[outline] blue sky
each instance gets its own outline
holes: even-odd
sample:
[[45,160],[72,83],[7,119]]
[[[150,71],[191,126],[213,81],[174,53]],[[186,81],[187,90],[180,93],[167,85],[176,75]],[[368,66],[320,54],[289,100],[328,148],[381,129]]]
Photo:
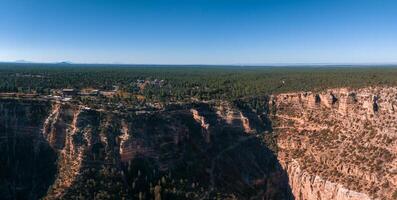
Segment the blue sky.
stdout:
[[81,63],[141,63],[164,64],[258,64],[281,63],[397,63],[397,1],[389,0],[213,0],[104,0],[0,0],[0,61],[26,60],[40,62],[48,62],[69,61]]

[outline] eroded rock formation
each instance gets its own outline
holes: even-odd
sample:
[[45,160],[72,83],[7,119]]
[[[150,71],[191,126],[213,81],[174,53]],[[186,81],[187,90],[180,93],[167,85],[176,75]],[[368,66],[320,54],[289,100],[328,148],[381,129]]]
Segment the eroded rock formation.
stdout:
[[0,99],[0,153],[5,156],[0,157],[0,196],[5,199],[79,199],[200,199],[223,198],[253,199],[342,200],[392,199],[397,197],[397,159],[396,125],[397,87],[355,89],[339,88],[318,93],[306,92],[288,93],[265,97],[224,102],[180,104],[148,112],[101,110],[91,109],[78,103],[36,100]]
[[[290,199],[291,195],[286,175],[273,152],[260,141],[257,136],[246,134],[255,120],[249,122],[238,109],[229,104],[223,105],[222,109],[239,113],[237,115],[218,116],[219,105],[210,105],[205,103],[186,105],[169,109],[150,112],[113,112],[109,110],[95,110],[76,103],[30,101],[27,107],[16,100],[8,100],[13,106],[7,103],[0,103],[2,107],[2,119],[1,123],[7,147],[2,153],[13,155],[13,151],[17,151],[18,147],[8,148],[12,143],[11,137],[15,134],[21,135],[21,140],[31,140],[26,135],[39,139],[52,154],[51,161],[44,160],[39,163],[31,163],[23,161],[33,167],[39,166],[52,167],[52,176],[48,176],[49,170],[45,174],[19,175],[24,179],[35,180],[45,176],[50,179],[41,186],[41,190],[37,191],[35,185],[25,184],[26,191],[31,191],[32,195],[25,198],[62,199],[151,199],[155,198],[170,199],[205,199],[218,197],[233,198]],[[14,177],[1,177],[2,185],[0,190],[6,199],[13,199],[19,195],[23,195],[22,191],[4,190],[10,186],[4,184],[14,184]],[[19,154],[13,163],[3,159],[1,164],[7,163],[9,167],[1,173],[7,173],[18,164]],[[30,110],[37,107],[36,103],[42,105],[39,115]],[[29,121],[32,115],[38,116],[37,120],[33,122]],[[26,145],[23,150],[29,152],[31,147]],[[15,182],[14,188],[21,187]]]
[[42,134],[43,122],[47,116],[51,105],[45,101],[18,100],[0,99],[0,192],[0,199],[37,199],[46,194],[48,188],[55,179],[57,170],[56,163],[56,152],[49,144]]
[[[319,94],[309,93],[295,93],[273,96],[277,112],[274,116],[274,121],[278,124],[273,127],[278,135],[279,159],[288,174],[295,199],[392,199],[397,197],[397,143],[396,120],[397,114],[393,109],[397,102],[397,88],[368,88],[352,90],[346,88],[329,90]],[[330,107],[332,98],[338,98]],[[319,95],[321,101],[316,100]]]

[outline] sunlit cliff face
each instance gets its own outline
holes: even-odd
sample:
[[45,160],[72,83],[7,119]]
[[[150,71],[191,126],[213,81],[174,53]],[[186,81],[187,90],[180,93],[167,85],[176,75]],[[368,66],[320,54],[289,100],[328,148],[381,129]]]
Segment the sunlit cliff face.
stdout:
[[275,95],[260,99],[262,107],[254,108],[243,100],[239,102],[197,103],[184,105],[146,113],[127,111],[95,110],[79,104],[30,100],[0,99],[0,150],[3,155],[0,159],[0,195],[6,199],[20,198],[25,199],[74,199],[79,198],[92,199],[96,198],[113,199],[121,197],[127,199],[187,199],[229,198],[248,199],[348,199],[352,200],[373,199],[392,199],[397,196],[396,125],[397,88],[367,88],[354,90],[343,88],[316,93],[302,92]]
[[[272,152],[254,135],[247,134],[251,124],[241,111],[229,104],[222,105],[194,104],[164,111],[137,114],[133,112],[114,113],[110,111],[88,109],[86,106],[70,103],[29,101],[23,104],[17,100],[0,101],[2,108],[2,118],[1,125],[4,129],[4,144],[11,146],[13,133],[19,136],[21,141],[28,142],[32,137],[40,139],[40,144],[45,145],[46,149],[37,151],[37,157],[42,156],[37,162],[22,159],[16,154],[15,162],[1,161],[10,167],[2,168],[4,175],[20,163],[33,168],[37,166],[53,167],[44,174],[29,174],[19,173],[22,180],[26,181],[11,186],[11,188],[25,187],[30,197],[47,199],[104,198],[148,199],[160,196],[165,199],[189,199],[212,198],[220,195],[225,198],[239,198],[290,199],[290,192],[286,175]],[[3,153],[12,155],[22,146],[27,153],[32,148],[39,148],[33,144],[25,147],[22,142],[19,146],[2,149]],[[1,191],[7,199],[12,199],[16,196],[24,194],[17,190],[5,190],[10,186],[2,185]],[[38,180],[42,176],[50,177],[47,182],[42,183],[41,190],[37,191],[30,183]],[[2,183],[13,183],[13,177],[3,176]],[[40,115],[32,110],[41,104]],[[47,158],[43,154],[47,151],[51,152],[52,157]],[[33,115],[41,117],[31,123]],[[218,115],[223,110],[227,110],[226,115]]]
[[318,94],[312,93],[293,93],[274,96],[273,103],[277,110],[274,116],[274,129],[278,136],[279,159],[289,175],[290,184],[296,199],[392,199],[397,197],[397,144],[396,139],[397,135],[396,126],[397,113],[395,109],[397,104],[397,88],[382,88],[367,88],[354,90],[345,88],[329,90]]

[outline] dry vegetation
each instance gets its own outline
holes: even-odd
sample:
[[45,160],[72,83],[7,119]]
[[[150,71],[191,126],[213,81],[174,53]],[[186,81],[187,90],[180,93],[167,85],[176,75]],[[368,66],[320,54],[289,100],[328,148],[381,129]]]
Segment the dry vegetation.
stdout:
[[[395,119],[397,115],[393,107],[397,104],[396,98],[397,88],[367,88],[354,91],[346,89],[339,89],[326,91],[321,94],[322,100],[316,100],[316,94],[303,94],[297,93],[293,94],[276,96],[277,114],[273,117],[280,123],[290,128],[275,128],[279,136],[278,141],[280,149],[279,157],[287,162],[295,159],[305,171],[315,174],[330,181],[342,184],[349,189],[369,194],[372,197],[391,199],[397,185],[396,132]],[[327,98],[332,92],[339,101],[331,102]]]

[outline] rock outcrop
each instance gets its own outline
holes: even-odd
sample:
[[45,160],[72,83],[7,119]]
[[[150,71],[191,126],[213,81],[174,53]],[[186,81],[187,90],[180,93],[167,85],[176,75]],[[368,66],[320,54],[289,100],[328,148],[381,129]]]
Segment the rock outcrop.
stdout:
[[253,130],[251,126],[250,121],[243,113],[243,112],[232,106],[230,103],[222,102],[217,108],[217,115],[224,120],[228,124],[236,128],[242,128],[242,130],[246,133],[251,133],[254,131]]
[[57,168],[56,164],[57,156],[56,152],[42,135],[43,122],[48,115],[50,110],[50,103],[45,101],[35,100],[24,100],[0,99],[0,192],[0,199],[38,199],[46,194],[48,188],[55,179]]
[[340,200],[369,200],[371,199],[367,194],[354,191],[346,188],[341,184],[333,182],[326,180],[319,176],[311,174],[301,169],[299,163],[293,160],[289,163],[283,163],[289,176],[289,183],[295,196],[295,199],[311,199],[315,200],[319,199]]
[[289,176],[292,190],[296,199],[392,199],[397,197],[397,139],[396,119],[397,114],[393,109],[397,102],[397,88],[380,88],[376,87],[353,90],[345,88],[328,90],[318,94],[314,93],[299,93],[281,94],[273,97],[276,113],[272,120],[278,124],[273,127],[278,136],[279,159]]
[[[8,174],[15,166],[19,166],[20,154],[16,155],[12,152],[23,151],[30,152],[32,147],[42,149],[33,154],[37,162],[27,160],[23,162],[38,169],[30,174],[24,174],[22,168],[16,172],[20,178],[1,176],[1,193],[5,199],[13,199],[19,196],[26,199],[151,199],[155,198],[170,199],[193,199],[230,198],[291,199],[287,176],[271,150],[265,146],[257,136],[246,134],[256,120],[247,120],[239,109],[230,105],[226,109],[239,114],[235,115],[217,116],[218,106],[204,103],[187,105],[148,112],[114,112],[105,109],[97,110],[88,108],[76,102],[51,102],[31,101],[25,104],[11,99],[6,102],[0,102],[3,132],[2,147],[2,153],[10,155],[8,159],[2,159],[0,165],[6,164],[7,168],[0,168],[1,174]],[[20,136],[21,141],[39,140],[44,146],[24,146],[24,142],[14,147],[12,138],[16,134]],[[44,175],[36,171],[45,169]],[[10,156],[14,156],[14,162],[9,161]],[[24,179],[26,183],[15,183]],[[46,176],[43,182],[37,182]],[[11,185],[14,190],[7,190]],[[22,185],[25,190],[18,190]],[[52,155],[47,157],[44,153]],[[233,120],[230,116],[237,117]]]
[[209,199],[217,198],[232,199],[359,200],[397,198],[397,98],[397,88],[388,87],[352,89],[344,88],[327,90],[319,93],[309,92],[286,93],[267,97],[256,97],[237,100],[233,102],[199,102],[173,105],[160,109],[142,112],[106,109],[91,109],[77,102],[62,102],[43,100],[0,99],[0,153],[5,156],[0,157],[0,196],[4,199]]

